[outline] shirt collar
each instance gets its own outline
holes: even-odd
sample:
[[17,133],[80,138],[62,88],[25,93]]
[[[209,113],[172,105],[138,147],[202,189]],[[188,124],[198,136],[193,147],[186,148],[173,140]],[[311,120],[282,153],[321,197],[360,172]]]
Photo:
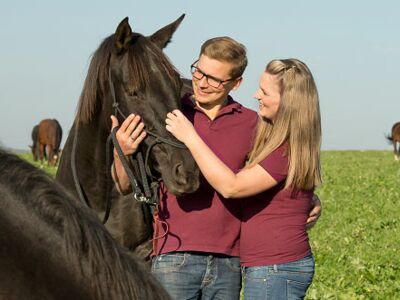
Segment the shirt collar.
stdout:
[[[233,99],[229,94],[228,96],[228,101],[226,105],[219,111],[218,115],[229,113],[235,111],[241,112],[242,110],[242,105],[239,103],[233,100]],[[183,96],[182,101],[182,105],[185,106],[189,106],[195,109],[198,109],[195,103],[192,99],[193,94],[189,93],[188,93]]]

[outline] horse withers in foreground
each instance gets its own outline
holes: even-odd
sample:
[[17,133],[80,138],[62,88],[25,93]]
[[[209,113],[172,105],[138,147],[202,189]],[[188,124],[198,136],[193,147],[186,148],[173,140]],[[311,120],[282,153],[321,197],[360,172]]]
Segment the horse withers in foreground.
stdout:
[[[106,143],[111,127],[110,115],[117,114],[120,124],[129,113],[140,114],[148,132],[153,132],[142,143],[142,149],[148,159],[147,171],[156,177],[160,177],[169,191],[177,195],[195,191],[199,185],[199,171],[189,151],[170,144],[179,142],[165,130],[165,115],[174,109],[180,108],[180,101],[183,84],[178,73],[166,57],[162,50],[169,42],[173,34],[183,19],[184,14],[180,18],[147,37],[132,31],[126,17],[118,26],[115,33],[104,40],[93,54],[79,102],[77,114],[64,147],[56,179],[75,195],[81,194],[94,210],[102,217],[106,208],[109,167],[106,163]],[[149,205],[134,200],[131,194],[122,198],[114,187],[112,191],[112,206],[110,218],[106,225],[114,237],[125,246],[144,258],[148,258],[151,251],[152,223]]]
[[31,147],[34,161],[36,161],[39,157],[41,164],[46,159],[51,166],[56,166],[59,158],[60,152],[60,146],[62,138],[62,129],[60,123],[55,119],[44,119],[37,125],[35,125],[32,131],[33,146]]
[[40,300],[45,299],[102,299],[106,300],[121,299],[169,299],[168,295],[146,268],[125,249],[117,244],[93,212],[80,202],[73,199],[65,189],[46,174],[19,158],[0,149],[0,298],[9,300],[22,299]]
[[400,156],[400,145],[398,149],[397,144],[400,143],[400,122],[396,122],[392,127],[391,135],[388,135],[387,138],[393,145],[394,149],[394,156],[395,160],[399,160]]

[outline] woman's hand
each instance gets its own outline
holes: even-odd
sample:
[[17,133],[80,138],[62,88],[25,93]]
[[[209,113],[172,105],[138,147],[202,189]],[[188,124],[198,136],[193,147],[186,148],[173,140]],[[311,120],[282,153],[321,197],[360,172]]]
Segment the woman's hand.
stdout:
[[180,110],[175,110],[167,114],[166,125],[166,129],[176,137],[180,141],[187,145],[187,143],[197,136],[197,134],[192,124],[183,114]]
[[[146,135],[143,122],[140,122],[140,116],[135,116],[134,114],[130,114],[124,121],[119,128],[116,133],[116,137],[119,144],[124,155],[127,156],[133,154],[137,149],[140,143],[142,142]],[[111,168],[112,177],[116,185],[117,190],[123,195],[130,192],[131,190],[130,182],[120,158],[117,152],[114,148],[114,162]],[[111,118],[112,124],[111,131],[120,124],[119,123],[116,117],[112,115]]]
[[[140,144],[146,136],[146,132],[144,130],[144,123],[140,121],[140,116],[132,114],[130,114],[124,121],[119,128],[116,133],[116,137],[119,144],[124,155],[127,156],[135,153]],[[112,115],[111,118],[112,122],[111,131],[120,124],[119,123],[116,117]],[[117,155],[115,148],[114,150],[114,156]]]

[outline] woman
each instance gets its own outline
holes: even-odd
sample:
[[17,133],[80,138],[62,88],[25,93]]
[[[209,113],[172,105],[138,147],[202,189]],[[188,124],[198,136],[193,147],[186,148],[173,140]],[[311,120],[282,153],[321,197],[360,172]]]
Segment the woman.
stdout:
[[244,295],[246,299],[303,299],[312,280],[314,272],[314,262],[305,227],[307,217],[310,210],[314,188],[321,184],[320,161],[321,125],[317,89],[311,72],[304,63],[296,59],[272,60],[262,75],[255,97],[259,102],[259,114],[260,118],[257,131],[246,167],[236,174],[229,169],[206,145],[190,123],[178,109],[167,115],[166,128],[178,139],[188,147],[202,172],[210,184],[226,198],[243,198],[243,219],[241,229],[241,250],[240,254],[244,277]]

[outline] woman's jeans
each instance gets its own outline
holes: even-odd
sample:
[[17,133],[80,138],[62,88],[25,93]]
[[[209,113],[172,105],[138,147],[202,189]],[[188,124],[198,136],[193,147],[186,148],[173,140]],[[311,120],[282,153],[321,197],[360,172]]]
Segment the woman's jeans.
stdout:
[[293,262],[268,266],[246,267],[242,269],[244,280],[244,299],[249,300],[267,299],[270,300],[285,300],[304,299],[306,292],[312,281],[314,273],[315,265],[313,256],[310,255],[302,259]]
[[164,287],[173,299],[181,300],[190,299],[205,299],[236,300],[240,298],[241,280],[241,271],[239,258],[206,253],[192,252],[174,252],[167,254],[163,254],[153,258],[152,269],[153,274]]

